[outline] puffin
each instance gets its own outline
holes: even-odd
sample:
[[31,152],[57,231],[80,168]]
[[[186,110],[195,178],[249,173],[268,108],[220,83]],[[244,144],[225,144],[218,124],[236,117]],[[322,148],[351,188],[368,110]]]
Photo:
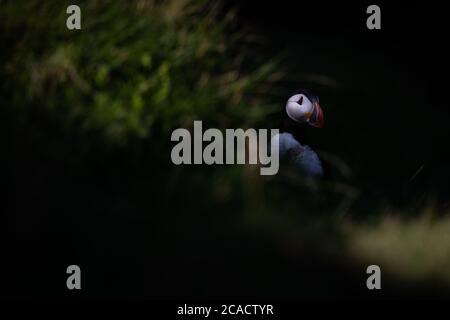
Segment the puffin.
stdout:
[[319,103],[319,98],[307,89],[300,89],[291,94],[282,113],[280,127],[280,133],[272,138],[272,144],[278,145],[280,159],[292,163],[295,168],[305,177],[318,178],[325,178],[326,172],[326,167],[315,151],[307,145],[305,131],[307,126],[322,128],[324,124],[324,116],[323,111]]

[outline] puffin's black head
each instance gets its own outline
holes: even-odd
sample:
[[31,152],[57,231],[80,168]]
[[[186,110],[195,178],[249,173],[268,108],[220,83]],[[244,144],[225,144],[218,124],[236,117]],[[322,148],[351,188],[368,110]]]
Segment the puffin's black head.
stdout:
[[323,113],[322,109],[319,104],[319,98],[307,90],[301,89],[296,91],[291,95],[286,104],[286,112],[289,118],[299,123],[306,122],[315,127],[322,128],[324,120]]

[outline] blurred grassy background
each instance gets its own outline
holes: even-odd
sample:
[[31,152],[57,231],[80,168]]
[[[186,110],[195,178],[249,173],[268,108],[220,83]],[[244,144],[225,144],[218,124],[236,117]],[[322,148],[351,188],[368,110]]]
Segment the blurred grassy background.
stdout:
[[[287,23],[297,11],[287,7],[281,18],[265,19],[266,15],[278,16],[271,5],[256,18],[251,14],[253,4],[224,3],[189,0],[151,1],[78,1],[82,11],[82,31],[68,31],[65,26],[67,3],[28,0],[19,6],[13,1],[1,1],[0,8],[2,42],[0,75],[2,160],[1,171],[6,189],[3,231],[5,251],[4,267],[9,280],[2,293],[8,296],[37,296],[60,297],[67,294],[61,286],[66,266],[76,262],[86,271],[86,287],[80,297],[123,297],[156,298],[179,297],[360,297],[370,294],[365,290],[366,265],[379,264],[383,271],[383,296],[447,295],[450,259],[447,182],[449,153],[446,149],[448,109],[439,98],[443,93],[428,67],[437,66],[421,50],[411,51],[408,35],[399,43],[397,32],[372,36],[352,30],[347,19],[335,29],[333,17],[317,28],[304,28],[313,22],[309,17],[293,27]],[[326,117],[326,129],[310,132],[311,143],[332,165],[339,178],[320,184],[320,195],[312,195],[306,181],[287,168],[275,177],[261,177],[252,166],[174,166],[170,160],[170,133],[177,127],[191,128],[194,120],[202,119],[205,127],[231,128],[238,127],[277,127],[276,119],[290,93],[301,86],[313,89],[321,98]],[[37,263],[35,271],[43,276],[26,275],[28,267]],[[301,12],[315,12],[315,6]]]

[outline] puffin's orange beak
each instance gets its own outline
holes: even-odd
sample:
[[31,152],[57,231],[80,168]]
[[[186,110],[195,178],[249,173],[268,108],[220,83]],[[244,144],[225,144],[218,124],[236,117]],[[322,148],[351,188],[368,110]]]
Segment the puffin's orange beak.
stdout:
[[320,103],[315,102],[314,105],[314,109],[312,114],[309,120],[310,120],[310,124],[315,127],[322,128],[324,123],[324,120],[323,111],[319,104]]

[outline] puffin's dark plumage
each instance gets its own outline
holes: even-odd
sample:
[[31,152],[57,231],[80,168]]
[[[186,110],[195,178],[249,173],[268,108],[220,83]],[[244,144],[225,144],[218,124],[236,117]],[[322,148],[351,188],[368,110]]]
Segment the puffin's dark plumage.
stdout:
[[306,143],[306,132],[305,123],[315,127],[323,127],[323,112],[319,104],[319,98],[307,90],[302,89],[294,92],[287,101],[285,109],[282,113],[280,128],[280,134],[273,139],[273,143],[278,143],[280,158],[288,159],[303,174],[307,176],[320,178],[325,176],[325,172],[323,163],[315,151],[310,148]]

